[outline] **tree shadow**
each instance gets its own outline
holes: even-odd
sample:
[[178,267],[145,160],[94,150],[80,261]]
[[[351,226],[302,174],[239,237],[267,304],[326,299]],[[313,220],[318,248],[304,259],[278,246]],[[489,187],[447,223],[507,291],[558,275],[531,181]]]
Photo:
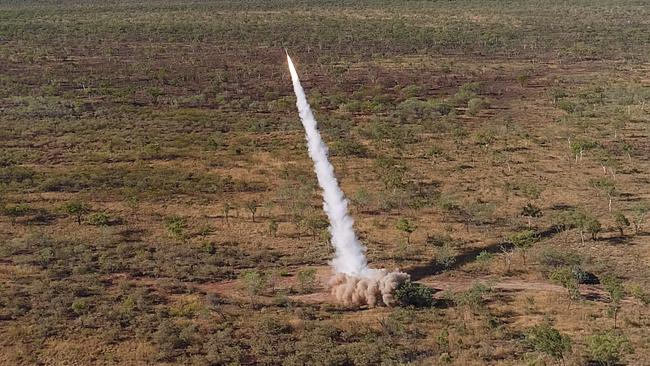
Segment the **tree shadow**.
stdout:
[[615,245],[624,244],[631,244],[628,236],[622,236],[618,235],[613,237],[605,238],[600,239],[600,240],[605,241],[609,244]]
[[447,309],[455,306],[455,303],[450,299],[434,298],[433,303],[431,307],[433,308],[442,309]]
[[604,296],[600,293],[596,291],[590,290],[586,290],[588,291],[581,292],[581,296],[584,300],[593,301],[604,301],[602,302],[608,301],[608,298]]
[[[463,253],[455,257],[455,262],[452,264],[446,267],[434,260],[422,265],[415,266],[405,270],[411,277],[412,281],[417,281],[423,278],[441,273],[445,270],[452,270],[463,266],[468,263],[475,261],[477,255],[484,251],[493,254],[499,253],[504,250],[509,251],[513,249],[514,245],[509,242],[497,242],[486,247],[476,248]],[[537,232],[537,236],[541,239],[549,238],[557,234],[559,232],[553,227]]]

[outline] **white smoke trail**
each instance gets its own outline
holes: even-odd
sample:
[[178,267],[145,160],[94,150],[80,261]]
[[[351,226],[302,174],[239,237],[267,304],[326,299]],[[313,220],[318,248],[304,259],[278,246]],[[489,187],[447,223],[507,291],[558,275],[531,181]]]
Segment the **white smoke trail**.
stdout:
[[301,121],[306,133],[309,155],[313,162],[319,185],[323,191],[323,208],[329,220],[332,244],[335,248],[335,257],[331,263],[337,273],[343,273],[348,275],[361,276],[368,270],[367,263],[364,253],[366,249],[359,241],[353,228],[353,220],[348,213],[347,202],[334,174],[334,169],[328,159],[328,149],[322,139],[317,127],[317,122],[311,110],[295,68],[290,57],[286,55],[297,101],[297,105]]
[[[323,208],[329,220],[332,245],[335,247],[335,256],[330,263],[337,274],[342,274],[346,276],[335,276],[331,282],[332,291],[338,299],[350,304],[367,304],[372,306],[378,302],[382,302],[386,305],[392,305],[381,300],[381,296],[388,295],[401,283],[408,279],[408,275],[400,272],[390,272],[369,268],[364,254],[366,249],[358,239],[353,228],[353,219],[348,215],[347,201],[335,177],[333,167],[328,159],[328,148],[322,139],[317,127],[317,122],[311,110],[292,60],[287,53],[288,63],[301,121],[306,133],[309,155],[313,161],[318,182],[323,191]],[[390,282],[395,285],[383,286],[384,282]],[[388,275],[392,280],[381,280]],[[370,300],[373,295],[380,298]]]

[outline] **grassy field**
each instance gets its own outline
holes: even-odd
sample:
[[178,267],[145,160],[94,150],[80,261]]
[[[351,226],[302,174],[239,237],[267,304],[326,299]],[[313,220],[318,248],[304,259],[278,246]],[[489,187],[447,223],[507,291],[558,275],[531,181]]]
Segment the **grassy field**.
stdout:
[[[650,117],[650,2],[639,1],[379,1],[29,1],[0,1],[0,365],[434,365],[648,365],[650,361]],[[307,153],[284,54],[284,46],[292,54],[330,152],[372,266],[401,269],[437,292],[432,307],[349,309],[336,304],[326,290],[331,250],[317,182]],[[414,229],[412,235],[400,230],[406,222]]]

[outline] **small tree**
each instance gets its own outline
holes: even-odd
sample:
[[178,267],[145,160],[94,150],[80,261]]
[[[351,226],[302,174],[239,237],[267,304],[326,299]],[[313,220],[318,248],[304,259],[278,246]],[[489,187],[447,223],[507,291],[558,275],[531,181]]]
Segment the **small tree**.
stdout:
[[397,229],[405,233],[406,233],[407,243],[410,244],[410,235],[417,229],[417,225],[406,218],[402,218],[397,222],[396,227]]
[[584,225],[587,232],[591,234],[591,238],[595,241],[598,237],[598,233],[602,230],[602,226],[598,219],[594,218],[595,217],[590,217],[585,221]]
[[623,150],[628,158],[628,162],[632,162],[631,155],[634,150],[634,146],[627,142],[623,142],[621,145],[621,149]]
[[618,165],[617,161],[610,153],[607,149],[602,148],[598,150],[597,158],[601,166],[604,175],[607,175],[608,171],[609,170],[614,178],[614,167]]
[[223,213],[226,223],[229,223],[229,217],[230,211],[234,208],[231,204],[226,202],[223,206]]
[[68,202],[63,205],[63,209],[68,215],[75,216],[78,224],[81,226],[82,216],[90,211],[89,206],[85,203],[77,200]]
[[528,220],[528,226],[530,229],[531,225],[531,220],[534,218],[538,218],[543,216],[543,214],[540,208],[535,205],[531,203],[528,203],[527,205],[523,207],[521,214],[523,216],[527,218]]
[[587,223],[590,219],[586,212],[582,210],[576,210],[571,213],[570,218],[573,226],[578,228],[582,245],[586,244],[585,243],[585,234],[587,226]]
[[299,272],[297,275],[301,293],[306,293],[310,292],[314,289],[316,282],[316,268],[311,268]]
[[250,298],[251,307],[254,308],[256,307],[256,300],[257,296],[261,294],[267,284],[267,280],[266,276],[262,273],[256,270],[248,270],[243,272],[241,277],[243,284],[244,290],[249,294]]
[[315,242],[322,230],[328,227],[328,221],[324,218],[320,212],[313,210],[308,211],[302,219],[301,224],[307,229],[311,235]]
[[577,163],[582,160],[585,151],[595,148],[597,146],[594,142],[578,139],[577,139],[569,144],[572,151],[575,156],[575,162]]
[[272,219],[269,221],[269,225],[268,227],[269,231],[269,235],[276,238],[278,229],[278,224],[276,220]]
[[610,179],[606,177],[591,180],[592,186],[597,189],[606,194],[608,201],[608,209],[610,213],[612,210],[612,201],[617,192],[616,190],[615,183]]
[[646,216],[649,211],[650,213],[650,206],[647,202],[643,202],[636,205],[633,209],[634,214],[632,223],[634,224],[635,234],[639,234],[645,221]]
[[627,121],[627,117],[620,115],[615,118],[612,119],[611,124],[614,130],[614,139],[618,139],[618,131],[624,129]]
[[617,316],[621,306],[621,301],[625,295],[625,291],[621,280],[612,276],[608,276],[603,279],[604,286],[610,297],[610,302],[608,310],[608,314],[613,317],[614,321],[614,329],[618,328],[617,327]]
[[570,352],[572,347],[572,343],[569,336],[561,334],[558,330],[547,324],[538,325],[528,329],[525,336],[526,343],[527,343],[537,351],[544,353],[556,361],[560,361],[563,365],[566,353]]
[[527,252],[533,245],[538,239],[538,238],[534,231],[530,230],[526,230],[521,232],[513,234],[509,236],[509,241],[521,252],[524,265],[526,265],[526,256]]
[[567,218],[570,225],[569,227],[574,227],[578,228],[582,244],[584,245],[585,241],[585,233],[591,234],[592,240],[597,240],[597,234],[601,231],[602,227],[598,219],[593,216],[589,214],[583,209],[578,209],[573,211],[568,214]]
[[565,233],[564,238],[564,242],[568,243],[569,234],[570,230],[578,226],[576,218],[576,212],[573,210],[565,210],[556,214],[553,219],[553,226],[558,233]]
[[619,212],[615,214],[615,223],[620,233],[620,236],[623,237],[624,235],[624,228],[630,226],[630,224],[629,220],[625,217],[623,213]]
[[501,250],[504,262],[506,274],[510,273],[513,254],[513,252],[512,251],[507,249],[503,244],[500,248],[500,250]]
[[609,366],[617,364],[624,355],[633,351],[630,341],[625,335],[612,330],[609,330],[595,334],[587,338],[587,349],[591,359],[601,365]]
[[[581,295],[578,289],[578,282],[572,268],[568,267],[563,267],[557,269],[550,274],[550,280],[562,286],[567,289],[570,300],[579,299]],[[570,307],[570,301],[569,304]]]
[[246,202],[246,207],[249,211],[251,213],[252,221],[255,222],[255,216],[257,211],[259,207],[259,203],[255,200],[250,201]]

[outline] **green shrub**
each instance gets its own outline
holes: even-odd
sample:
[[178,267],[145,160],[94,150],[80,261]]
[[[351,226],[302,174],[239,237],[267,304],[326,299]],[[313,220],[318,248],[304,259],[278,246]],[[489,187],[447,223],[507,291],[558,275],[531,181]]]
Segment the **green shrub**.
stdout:
[[480,282],[475,282],[469,290],[455,294],[454,293],[453,300],[457,305],[461,306],[465,306],[469,308],[474,311],[477,311],[483,308],[485,304],[484,296],[492,290],[487,286]]
[[197,301],[188,301],[174,306],[170,306],[169,310],[169,314],[174,317],[193,318],[199,314],[204,311],[204,306]]
[[352,156],[361,157],[368,157],[368,150],[366,146],[353,139],[348,138],[344,138],[336,141],[332,144],[332,155],[337,156],[341,156],[348,157]]
[[395,295],[396,299],[404,306],[423,307],[431,307],[433,303],[433,297],[434,291],[430,288],[418,283],[410,281],[404,283],[396,290]]
[[74,301],[71,305],[71,310],[77,315],[81,315],[87,312],[88,311],[88,307],[87,302],[83,299],[79,299]]
[[486,264],[490,262],[495,256],[495,255],[491,253],[484,250],[483,249],[476,257],[476,262],[483,264]]
[[585,223],[585,228],[586,232],[591,234],[592,240],[596,240],[598,235],[602,229],[602,226],[599,220],[594,217],[590,217]]
[[16,204],[18,205],[10,206],[6,206],[3,211],[5,215],[12,217],[17,217],[26,216],[33,212],[33,210],[29,205],[25,204]]
[[450,268],[456,261],[456,251],[449,243],[445,243],[445,244],[441,246],[436,248],[435,258],[437,262],[445,268]]
[[159,346],[159,357],[164,360],[169,360],[178,354],[178,350],[184,349],[190,345],[192,337],[188,336],[187,335],[184,327],[174,322],[174,321],[170,319],[168,320],[164,320],[153,335],[153,341]]
[[415,85],[408,85],[404,87],[401,90],[402,95],[403,95],[408,98],[412,98],[417,96],[423,93],[423,89],[421,86]]
[[490,104],[485,99],[481,98],[473,98],[468,101],[468,107],[467,111],[468,115],[473,116],[477,114],[482,110],[488,108]]
[[96,226],[108,226],[110,223],[110,219],[109,215],[103,212],[98,212],[100,213],[94,213],[88,216],[87,220],[88,224]]
[[572,113],[576,111],[576,104],[572,102],[567,100],[561,99],[562,100],[558,100],[555,104],[556,104],[557,108],[561,109],[569,113]]
[[650,305],[650,292],[649,292],[641,286],[639,285],[633,285],[632,287],[631,285],[629,291],[631,295],[637,299],[644,305]]
[[427,103],[423,101],[419,100],[415,98],[411,98],[402,102],[397,106],[396,110],[399,117],[402,122],[410,121],[420,119],[425,117],[425,112],[427,107]]
[[473,83],[468,83],[461,86],[451,99],[452,103],[459,106],[467,104],[472,98],[477,98],[477,94],[480,94],[483,88],[480,83],[475,82]]
[[612,330],[601,332],[588,337],[587,340],[587,349],[591,359],[601,365],[613,365],[619,362],[620,360],[625,354],[633,352],[633,349],[627,336]]
[[528,329],[525,335],[525,339],[526,343],[537,351],[544,353],[556,360],[560,360],[563,359],[567,352],[571,352],[572,344],[570,337],[562,334],[559,331],[547,324],[538,325]]
[[436,233],[432,234],[428,234],[426,240],[426,244],[435,246],[436,247],[441,247],[446,244],[451,242],[452,241],[452,237],[450,235],[446,234],[439,234]]
[[556,104],[563,98],[567,98],[568,94],[565,90],[557,88],[552,88],[548,93],[549,96],[552,100],[554,104]]
[[186,219],[179,216],[171,216],[166,221],[166,228],[169,234],[175,237],[179,237],[182,236],[184,230],[187,226]]
[[464,92],[469,92],[478,94],[482,93],[484,89],[484,85],[480,82],[470,82],[462,85],[459,89],[459,91]]
[[445,116],[449,114],[454,110],[452,106],[444,102],[434,101],[430,101],[429,100],[427,109],[436,114],[443,116]]

